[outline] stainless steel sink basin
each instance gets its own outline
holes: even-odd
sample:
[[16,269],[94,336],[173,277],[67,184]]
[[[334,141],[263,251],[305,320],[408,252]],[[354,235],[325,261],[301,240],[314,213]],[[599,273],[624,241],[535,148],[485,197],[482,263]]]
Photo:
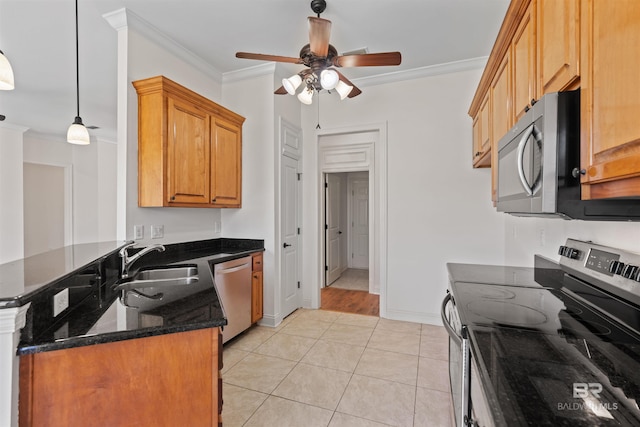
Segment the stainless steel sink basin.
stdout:
[[121,281],[116,285],[115,289],[135,289],[149,287],[178,286],[187,285],[191,284],[199,280],[198,273],[198,269],[196,264],[189,264],[185,265],[180,265],[156,267],[150,267],[141,269],[132,277]]

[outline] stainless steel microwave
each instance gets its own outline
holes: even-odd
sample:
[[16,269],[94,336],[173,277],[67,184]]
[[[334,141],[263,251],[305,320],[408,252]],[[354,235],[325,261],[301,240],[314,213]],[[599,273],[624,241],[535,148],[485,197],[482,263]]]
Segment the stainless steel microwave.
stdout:
[[640,199],[581,200],[580,173],[580,94],[579,90],[546,94],[535,103],[498,143],[497,186],[497,210],[519,216],[560,217],[567,219],[598,220],[640,220]]

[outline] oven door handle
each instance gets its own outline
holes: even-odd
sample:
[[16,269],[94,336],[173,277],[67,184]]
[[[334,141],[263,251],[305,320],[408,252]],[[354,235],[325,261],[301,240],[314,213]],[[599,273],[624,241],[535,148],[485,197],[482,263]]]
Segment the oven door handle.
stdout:
[[448,292],[443,301],[441,307],[441,316],[443,324],[450,337],[456,342],[456,344],[461,346],[463,338],[459,335],[457,333],[450,324],[446,316],[446,307],[449,302],[452,301],[452,295]]

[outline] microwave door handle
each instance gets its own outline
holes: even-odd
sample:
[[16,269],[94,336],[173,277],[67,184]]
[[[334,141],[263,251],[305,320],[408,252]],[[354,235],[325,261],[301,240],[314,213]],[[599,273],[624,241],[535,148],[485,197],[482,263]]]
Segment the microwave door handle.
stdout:
[[517,164],[518,172],[521,183],[523,187],[529,196],[533,196],[533,190],[527,181],[524,172],[524,151],[528,140],[534,130],[534,126],[532,123],[526,130],[523,134],[519,143],[518,142]]
[[452,300],[452,295],[448,292],[442,303],[441,308],[441,316],[443,324],[450,337],[455,341],[457,345],[461,346],[463,341],[461,335],[460,337],[450,324],[446,316],[446,307],[448,303]]

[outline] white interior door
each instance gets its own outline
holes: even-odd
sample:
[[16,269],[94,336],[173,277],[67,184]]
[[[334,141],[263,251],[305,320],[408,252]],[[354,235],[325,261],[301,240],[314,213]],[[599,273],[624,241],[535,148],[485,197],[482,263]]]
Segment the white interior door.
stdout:
[[350,235],[351,241],[351,267],[361,269],[369,269],[369,184],[368,179],[354,179],[351,183],[351,231]]
[[341,273],[341,236],[342,232],[340,229],[340,202],[341,180],[336,174],[326,174],[326,234],[326,275],[325,286],[328,286],[340,277]]
[[299,262],[300,253],[299,242],[300,206],[300,188],[298,160],[282,155],[281,221],[281,240],[282,244],[281,269],[282,276],[281,293],[282,314],[283,318],[301,306],[301,298]]

